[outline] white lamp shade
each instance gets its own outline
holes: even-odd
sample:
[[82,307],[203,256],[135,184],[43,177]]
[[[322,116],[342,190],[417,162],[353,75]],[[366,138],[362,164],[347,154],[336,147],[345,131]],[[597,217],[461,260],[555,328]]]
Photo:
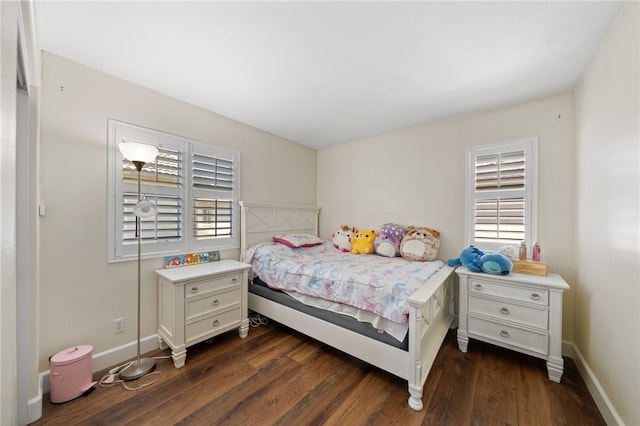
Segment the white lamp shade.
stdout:
[[123,157],[131,161],[138,161],[143,163],[147,163],[153,161],[157,157],[158,153],[158,149],[154,146],[151,145],[128,141],[123,140],[119,145],[119,149]]
[[134,207],[133,212],[135,216],[142,217],[149,217],[154,216],[157,212],[156,206],[145,198],[139,201]]

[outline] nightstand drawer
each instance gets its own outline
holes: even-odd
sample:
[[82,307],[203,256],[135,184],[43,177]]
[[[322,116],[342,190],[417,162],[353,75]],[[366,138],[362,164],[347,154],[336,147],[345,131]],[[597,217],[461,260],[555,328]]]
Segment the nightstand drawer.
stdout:
[[224,331],[224,329],[238,325],[241,319],[241,309],[239,305],[238,307],[186,324],[185,336],[185,340],[187,343],[201,337],[215,334],[219,331]]
[[542,329],[546,331],[548,328],[548,310],[543,307],[527,306],[476,296],[471,296],[469,302],[469,312],[489,316],[504,321],[512,322]]
[[229,274],[231,275],[226,275],[193,282],[185,286],[185,298],[190,298],[199,296],[205,293],[222,289],[228,287],[237,286],[241,281],[242,274]]
[[188,320],[201,315],[223,309],[232,305],[240,303],[241,297],[241,290],[240,286],[236,286],[235,288],[227,289],[217,292],[213,292],[205,297],[188,299],[185,303],[185,318]]
[[483,294],[510,299],[547,306],[548,304],[548,290],[522,286],[521,285],[515,286],[511,284],[500,284],[495,282],[472,278],[469,281],[469,291],[472,295],[474,293]]
[[523,329],[516,327],[483,319],[475,317],[470,315],[468,327],[470,335],[477,335],[486,339],[501,343],[508,346],[521,348],[545,357],[548,353],[548,334],[546,333]]

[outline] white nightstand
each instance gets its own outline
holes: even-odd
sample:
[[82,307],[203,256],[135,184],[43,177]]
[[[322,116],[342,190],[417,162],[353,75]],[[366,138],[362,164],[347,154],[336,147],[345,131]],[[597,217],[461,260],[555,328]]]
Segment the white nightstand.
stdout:
[[171,347],[175,367],[180,368],[185,365],[186,348],[190,346],[237,327],[241,338],[247,337],[249,325],[248,316],[247,292],[248,272],[252,266],[233,260],[223,260],[204,264],[167,269],[156,270],[159,277],[159,326],[158,331],[160,348],[164,349]]
[[540,358],[545,359],[550,381],[560,382],[564,366],[562,355],[562,293],[570,287],[557,273],[541,276],[518,273],[514,273],[504,276],[472,272],[463,266],[456,269],[459,279],[459,326],[457,334],[458,345],[461,351],[467,352],[469,338],[480,340]]

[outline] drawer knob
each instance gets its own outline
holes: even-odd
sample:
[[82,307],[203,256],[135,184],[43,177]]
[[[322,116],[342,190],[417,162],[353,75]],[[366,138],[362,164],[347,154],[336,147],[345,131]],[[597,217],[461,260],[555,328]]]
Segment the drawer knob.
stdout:
[[504,307],[503,306],[500,310],[500,314],[501,313],[505,315],[508,315],[510,312],[508,308]]
[[212,301],[212,305],[215,306],[217,306],[219,304],[219,300],[217,299],[216,299]]
[[534,300],[540,300],[540,295],[537,293],[532,293],[531,295],[531,299]]
[[509,337],[509,335],[508,331],[504,330],[501,330],[500,333],[501,336],[507,338],[505,337]]
[[198,288],[197,286],[193,286],[192,288],[191,286],[191,293],[196,293],[198,292]]
[[234,283],[234,284],[238,282],[238,281],[237,277],[232,278],[232,283]]
[[482,285],[478,283],[476,283],[475,285],[474,283],[474,288],[478,289],[478,290],[482,289]]
[[215,319],[212,323],[213,326],[216,327],[220,324],[220,321],[217,319]]

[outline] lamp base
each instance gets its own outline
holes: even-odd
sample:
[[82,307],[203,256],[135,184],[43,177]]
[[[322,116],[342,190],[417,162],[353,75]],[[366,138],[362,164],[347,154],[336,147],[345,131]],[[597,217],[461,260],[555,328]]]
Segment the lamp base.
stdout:
[[128,380],[134,380],[139,378],[149,373],[155,369],[156,363],[153,358],[142,358],[135,361],[128,367],[120,372],[119,371],[119,375],[120,379],[127,381]]

